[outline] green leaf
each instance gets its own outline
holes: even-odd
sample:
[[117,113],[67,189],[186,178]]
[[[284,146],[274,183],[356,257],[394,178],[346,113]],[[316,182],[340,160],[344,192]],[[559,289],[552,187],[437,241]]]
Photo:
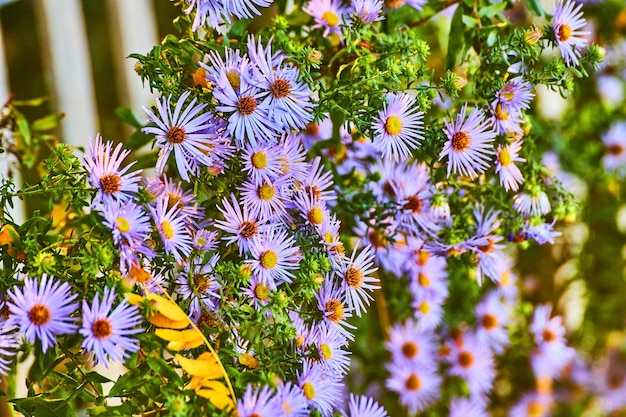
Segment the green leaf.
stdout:
[[22,106],[30,106],[35,107],[39,106],[48,100],[48,97],[38,97],[40,98],[36,98],[27,100],[14,100],[10,103],[17,107]]
[[121,120],[130,125],[138,129],[144,126],[136,117],[133,113],[131,109],[127,107],[120,106],[115,109],[115,113]]
[[88,372],[85,376],[88,381],[96,383],[103,383],[112,382],[114,381],[94,371],[90,371],[92,372]]
[[506,9],[507,4],[508,3],[504,1],[487,7],[483,7],[479,9],[478,13],[479,17],[487,17],[489,18],[494,16],[500,13]]
[[155,373],[168,379],[177,385],[181,385],[182,387],[183,382],[181,376],[163,359],[159,357],[147,357],[146,361],[148,365]]
[[33,131],[44,131],[53,129],[58,126],[59,122],[65,117],[65,113],[54,113],[56,114],[51,114],[39,119],[34,121],[31,127]]
[[137,130],[126,139],[124,143],[125,148],[133,151],[139,149],[150,142],[153,138],[153,135],[149,135],[144,133],[139,130]]
[[25,144],[29,147],[31,146],[31,134],[28,122],[26,118],[23,114],[20,113],[17,118],[17,126],[18,130],[22,137]]
[[463,34],[465,27],[463,19],[464,13],[464,8],[460,5],[458,6],[453,16],[450,29],[448,48],[446,59],[446,67],[451,70],[455,67],[458,57],[464,46],[464,38]]
[[69,404],[66,403],[62,400],[48,400],[38,396],[36,397],[30,397],[12,400],[14,401],[16,410],[24,414],[37,417],[41,416],[52,417],[71,417],[76,415],[72,410]]
[[476,18],[466,15],[463,15],[462,18],[463,23],[468,27],[470,28],[474,28],[477,25],[478,21]]
[[545,11],[541,5],[539,0],[525,0],[525,2],[529,10],[533,15],[541,17],[546,15]]

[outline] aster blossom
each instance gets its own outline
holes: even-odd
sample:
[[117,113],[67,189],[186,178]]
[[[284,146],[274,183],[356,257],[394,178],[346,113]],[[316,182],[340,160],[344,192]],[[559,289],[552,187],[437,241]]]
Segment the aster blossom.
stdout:
[[381,406],[374,400],[370,397],[364,396],[365,395],[356,396],[351,393],[350,396],[349,406],[349,410],[348,417],[388,417],[388,415],[384,408]]
[[214,151],[208,138],[218,135],[214,131],[213,116],[210,112],[200,113],[205,109],[206,104],[196,104],[197,98],[194,98],[188,106],[183,107],[191,92],[187,91],[178,98],[173,113],[171,106],[172,95],[157,100],[158,116],[150,110],[144,107],[149,116],[149,121],[155,123],[157,126],[149,126],[142,129],[144,133],[156,135],[156,145],[160,150],[155,169],[158,175],[162,174],[169,156],[173,152],[175,157],[177,169],[182,179],[186,181],[190,180],[189,174],[197,175],[199,165],[211,166],[214,161],[209,155]]
[[341,24],[348,9],[342,5],[342,2],[337,0],[311,0],[302,10],[313,17],[315,21],[313,28],[320,28],[324,29],[323,36],[336,35],[341,36]]
[[391,93],[386,96],[387,101],[372,124],[372,129],[374,134],[373,141],[374,147],[380,152],[383,157],[394,161],[405,160],[409,158],[411,154],[411,149],[416,149],[419,143],[423,138],[423,112],[418,111],[416,107],[416,99],[408,94],[401,94]]
[[23,290],[17,286],[8,291],[9,299],[8,305],[10,313],[7,325],[17,326],[28,342],[33,344],[37,340],[41,341],[42,351],[45,352],[56,343],[58,335],[73,333],[77,327],[75,319],[70,316],[77,310],[78,303],[73,303],[77,296],[71,293],[69,284],[65,282],[61,283],[50,276],[43,274],[40,282],[25,276]]
[[84,299],[82,306],[82,319],[83,323],[80,332],[85,338],[83,341],[82,346],[85,351],[92,352],[96,363],[103,363],[107,368],[110,360],[120,361],[129,356],[129,352],[135,352],[139,350],[139,344],[137,340],[129,336],[144,331],[138,326],[142,321],[142,317],[137,307],[128,304],[126,300],[122,300],[113,310],[113,303],[116,298],[115,290],[106,287],[100,300],[100,294],[96,294],[91,306]]
[[516,163],[522,163],[527,161],[518,155],[521,150],[522,140],[516,141],[506,146],[498,145],[495,171],[497,175],[499,173],[500,185],[504,187],[506,191],[517,191],[519,188],[519,184],[523,183],[524,179],[519,168],[517,167]]
[[371,245],[367,245],[357,256],[357,248],[356,245],[349,260],[344,261],[340,267],[338,274],[341,279],[341,288],[345,291],[348,307],[353,310],[357,317],[361,317],[361,313],[365,311],[366,307],[373,298],[369,291],[380,288],[376,283],[380,281],[371,275],[379,269],[374,266],[374,259]]
[[491,129],[481,110],[474,108],[466,119],[467,103],[461,109],[455,121],[444,121],[445,126],[443,130],[448,139],[439,157],[439,161],[447,155],[448,161],[447,175],[459,173],[474,179],[478,174],[484,173],[489,166],[489,155],[495,154],[492,143],[497,133]]
[[565,62],[569,66],[573,65],[576,66],[580,64],[578,60],[581,56],[580,49],[584,48],[587,42],[586,36],[589,32],[580,30],[585,26],[586,21],[583,17],[582,8],[582,4],[578,4],[572,0],[558,0],[554,7],[553,30],[556,38],[556,42]]
[[93,187],[98,191],[94,199],[93,204],[95,206],[99,203],[110,203],[115,200],[124,201],[130,200],[139,188],[141,170],[128,173],[135,161],[123,168],[121,166],[123,160],[130,154],[130,150],[122,150],[122,144],[118,143],[113,149],[113,142],[108,141],[104,144],[102,138],[98,133],[95,142],[90,138],[89,145],[84,160],[85,167],[89,175],[88,180]]

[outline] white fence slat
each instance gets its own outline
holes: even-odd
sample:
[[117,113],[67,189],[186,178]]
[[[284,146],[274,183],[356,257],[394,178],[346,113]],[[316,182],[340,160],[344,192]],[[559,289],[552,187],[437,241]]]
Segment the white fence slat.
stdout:
[[95,137],[97,130],[97,113],[92,76],[90,54],[87,41],[83,12],[80,0],[38,0],[39,16],[46,42],[43,49],[48,53],[45,62],[51,65],[56,110],[64,112],[66,116],[61,124],[63,142],[75,146],[86,146],[89,137]]

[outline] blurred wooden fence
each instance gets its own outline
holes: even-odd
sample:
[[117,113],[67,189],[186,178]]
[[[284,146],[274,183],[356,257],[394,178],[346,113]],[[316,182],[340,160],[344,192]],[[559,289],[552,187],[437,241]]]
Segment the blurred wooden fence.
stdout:
[[[144,118],[141,105],[150,105],[154,97],[134,72],[134,60],[125,58],[132,53],[147,53],[170,28],[172,16],[179,12],[169,0],[0,0],[0,103],[4,103],[10,95],[20,100],[46,96],[49,100],[43,109],[27,110],[31,119],[53,112],[64,112],[65,117],[57,133],[61,141],[76,146],[85,146],[89,137],[94,137],[99,131],[106,139],[121,140],[127,132],[114,114],[115,106],[129,106],[140,119]],[[0,155],[0,175],[7,175],[9,161],[4,153]],[[18,222],[24,219],[24,207],[17,203],[13,216]],[[14,175],[19,175],[19,170],[13,170]],[[16,178],[18,185],[22,181]]]

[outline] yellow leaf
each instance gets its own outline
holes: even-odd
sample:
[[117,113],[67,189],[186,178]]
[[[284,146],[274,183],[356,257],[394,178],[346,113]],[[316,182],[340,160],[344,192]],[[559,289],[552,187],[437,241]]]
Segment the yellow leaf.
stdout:
[[135,306],[139,306],[142,302],[144,299],[144,297],[133,293],[127,293],[126,296],[126,300],[127,300],[129,304],[131,304]]
[[188,320],[186,313],[174,302],[166,298],[160,296],[154,293],[150,293],[145,297],[154,303],[154,309],[156,310],[168,318],[175,321],[179,321]]
[[256,369],[259,365],[258,361],[251,355],[247,353],[238,356],[239,362],[243,365],[248,367],[252,369]]
[[189,326],[189,322],[186,320],[180,321],[176,321],[169,318],[160,313],[155,312],[148,318],[149,322],[158,327],[164,328],[177,329],[183,329]]
[[11,245],[13,242],[15,238],[19,239],[19,235],[13,226],[8,224],[5,224],[0,231],[0,246],[5,245]]
[[208,384],[204,385],[201,387],[195,389],[196,394],[201,397],[209,399],[209,401],[219,409],[234,408],[234,404],[229,391],[227,387],[223,383],[216,381],[208,381]]
[[198,359],[189,359],[177,354],[175,356],[180,365],[189,375],[202,377],[204,379],[216,379],[222,377],[223,373],[216,358],[210,352],[205,352],[198,357]]
[[192,349],[202,345],[204,343],[202,339],[192,339],[194,340],[178,341],[172,341],[167,344],[167,349],[174,351],[179,351],[183,350]]

